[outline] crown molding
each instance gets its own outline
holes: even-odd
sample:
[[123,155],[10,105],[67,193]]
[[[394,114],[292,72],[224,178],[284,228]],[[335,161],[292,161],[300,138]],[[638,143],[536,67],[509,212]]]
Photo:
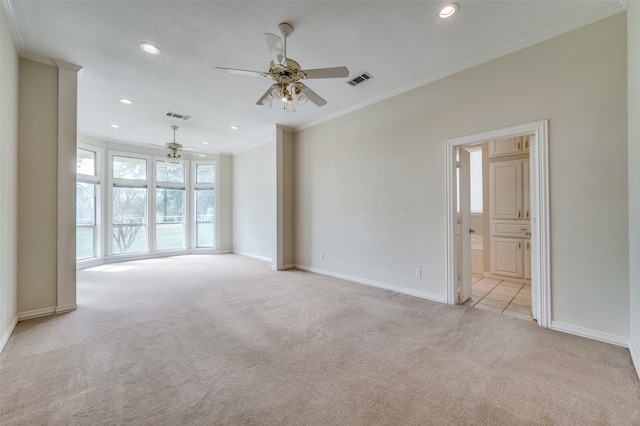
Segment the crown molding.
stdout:
[[557,30],[546,33],[509,47],[488,54],[461,65],[427,77],[388,92],[369,100],[311,122],[300,125],[295,128],[296,132],[318,125],[393,97],[447,77],[499,58],[577,29],[626,11],[629,0],[617,0],[608,6],[593,14],[575,21]]
[[18,29],[15,14],[11,0],[0,0],[0,6],[4,12],[6,16],[15,46],[19,56],[21,56],[25,53],[24,44],[22,38]]

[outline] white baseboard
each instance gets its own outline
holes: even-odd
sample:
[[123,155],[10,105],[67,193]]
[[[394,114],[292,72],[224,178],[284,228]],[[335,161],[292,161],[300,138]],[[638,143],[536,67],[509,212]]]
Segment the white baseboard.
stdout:
[[75,304],[61,305],[56,307],[56,311],[55,312],[56,314],[60,314],[69,312],[73,311],[77,309],[77,304],[73,303]]
[[0,353],[1,353],[9,339],[18,322],[18,315],[16,315],[7,329],[5,330],[0,339]]
[[335,272],[305,265],[295,264],[294,266],[299,269],[319,274],[333,277],[357,283],[397,292],[403,294],[417,297],[446,304],[447,300],[445,295],[439,295],[412,289],[397,286],[364,278]]
[[50,315],[56,314],[56,307],[47,307],[49,308],[44,308],[28,311],[18,313],[18,321]]
[[638,343],[633,341],[634,340],[630,340],[629,343],[629,349],[632,360],[633,363],[637,374],[639,379],[640,379],[640,347],[637,346]]
[[245,252],[235,251],[234,249],[233,253],[244,256],[254,258],[260,260],[266,261],[268,262],[272,262],[272,258],[267,257],[254,254]]
[[551,321],[551,329],[587,338],[628,348],[630,347],[630,342],[628,338],[581,327],[555,321]]

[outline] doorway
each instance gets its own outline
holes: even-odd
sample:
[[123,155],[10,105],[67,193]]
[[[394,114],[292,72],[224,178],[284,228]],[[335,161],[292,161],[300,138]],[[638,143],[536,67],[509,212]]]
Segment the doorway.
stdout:
[[[447,240],[448,250],[447,254],[448,272],[447,302],[454,305],[463,302],[471,295],[471,265],[470,234],[471,229],[470,218],[464,214],[458,215],[457,154],[459,148],[482,144],[486,142],[511,138],[518,138],[528,135],[529,161],[529,184],[526,189],[531,193],[529,199],[531,264],[530,265],[532,314],[540,326],[550,328],[550,283],[548,183],[548,150],[547,121],[544,120],[447,140]],[[459,192],[463,193],[469,189],[461,187]],[[468,209],[462,208],[461,213]]]

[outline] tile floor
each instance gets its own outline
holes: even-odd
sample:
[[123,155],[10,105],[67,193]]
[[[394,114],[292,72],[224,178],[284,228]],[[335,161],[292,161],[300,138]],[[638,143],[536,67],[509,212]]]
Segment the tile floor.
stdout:
[[531,284],[522,280],[513,280],[488,277],[473,274],[472,279],[472,297],[463,305],[470,306],[525,319],[532,320],[531,307]]

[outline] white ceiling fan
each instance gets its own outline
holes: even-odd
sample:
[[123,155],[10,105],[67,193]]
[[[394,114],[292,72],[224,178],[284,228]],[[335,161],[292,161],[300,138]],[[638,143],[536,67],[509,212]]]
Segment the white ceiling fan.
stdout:
[[169,151],[166,156],[170,159],[175,160],[179,160],[182,155],[180,154],[186,151],[189,154],[199,157],[206,157],[206,155],[195,152],[197,151],[195,147],[186,147],[176,142],[175,134],[179,127],[174,125],[170,126],[173,130],[173,141],[165,144],[166,145],[150,144],[151,145],[161,147]]
[[274,99],[280,99],[284,104],[284,111],[289,112],[294,112],[293,97],[295,95],[300,105],[304,105],[309,100],[318,106],[326,105],[327,101],[303,83],[302,80],[326,78],[341,78],[349,76],[349,70],[344,66],[338,67],[302,70],[299,63],[287,57],[286,45],[288,36],[293,32],[293,27],[287,23],[282,23],[277,27],[282,37],[269,33],[264,34],[268,46],[273,58],[268,71],[264,72],[218,67],[214,69],[234,74],[266,77],[272,79],[275,83],[257,100],[256,105],[265,105],[271,107]]

